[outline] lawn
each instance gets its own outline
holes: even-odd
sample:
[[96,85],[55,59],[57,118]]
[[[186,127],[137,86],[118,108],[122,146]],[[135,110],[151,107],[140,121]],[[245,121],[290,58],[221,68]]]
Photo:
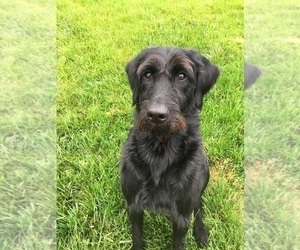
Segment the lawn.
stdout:
[[300,88],[299,59],[300,49],[299,10],[300,6],[299,2],[292,0],[284,1],[262,1],[254,0],[245,5],[245,50],[247,60],[260,66],[264,72],[259,80],[245,95],[245,226],[245,249],[249,250],[262,249],[287,249],[295,250],[300,249],[300,212],[299,196],[300,170],[299,166],[300,152],[300,109],[299,98]]
[[[130,236],[130,227],[125,208],[125,203],[119,185],[119,159],[122,145],[132,124],[131,94],[124,70],[126,63],[142,49],[149,46],[160,45],[176,46],[196,49],[220,67],[222,73],[216,85],[206,98],[202,115],[202,133],[211,168],[211,179],[204,196],[205,203],[204,220],[210,231],[210,249],[243,249],[243,194],[244,175],[243,170],[243,57],[243,6],[241,0],[221,1],[159,1],[155,0],[145,1],[82,1],[60,0],[57,4],[57,204],[57,231],[58,249],[129,249],[131,245]],[[147,212],[145,231],[148,249],[169,249],[171,242],[171,225],[165,216],[153,216]],[[187,239],[187,249],[197,249],[190,229]]]
[[55,164],[56,154],[55,150],[56,136],[55,123],[56,125],[55,94],[56,89],[55,80],[56,53],[55,46],[55,1],[34,0],[28,1],[11,0],[11,1],[0,1],[0,23],[1,27],[0,36],[0,122],[0,249],[10,250],[45,249],[54,249],[56,244],[56,192],[55,187],[56,169]]

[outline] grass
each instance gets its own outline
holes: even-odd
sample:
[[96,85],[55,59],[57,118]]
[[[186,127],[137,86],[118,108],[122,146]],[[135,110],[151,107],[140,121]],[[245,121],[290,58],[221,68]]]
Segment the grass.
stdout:
[[[164,45],[186,47],[192,47],[200,51],[221,68],[222,74],[217,84],[206,98],[202,116],[202,131],[205,147],[209,157],[212,177],[205,195],[205,221],[211,232],[209,249],[243,249],[243,71],[243,10],[242,1],[232,0],[228,2],[218,1],[95,1],[83,1],[60,0],[57,6],[58,41],[57,46],[58,55],[57,96],[57,196],[58,200],[57,229],[58,249],[129,249],[131,244],[130,239],[130,228],[125,208],[124,200],[119,185],[119,170],[118,161],[122,146],[132,122],[131,94],[124,70],[126,63],[143,48],[154,45]],[[163,216],[153,216],[147,213],[145,232],[149,249],[166,249],[170,247],[170,239],[171,229],[169,221]],[[190,230],[187,239],[187,249],[197,249]]]
[[56,246],[55,231],[56,212],[55,205],[55,105],[55,5],[53,1],[21,1],[14,0],[0,2],[0,22],[1,26],[0,41],[0,84],[1,88],[0,97],[0,226],[0,249],[10,250],[39,249],[52,249]]
[[296,13],[300,6],[298,2],[291,0],[283,2],[279,1],[255,1],[248,4],[245,9],[245,49],[248,60],[259,65],[263,69],[264,73],[257,83],[245,96],[245,152],[246,168],[245,191],[245,249],[300,249],[299,224],[300,217],[299,194],[300,173],[299,168],[300,151],[299,147],[300,139],[299,126],[300,122],[299,87],[299,62],[300,44],[298,24],[300,19]]

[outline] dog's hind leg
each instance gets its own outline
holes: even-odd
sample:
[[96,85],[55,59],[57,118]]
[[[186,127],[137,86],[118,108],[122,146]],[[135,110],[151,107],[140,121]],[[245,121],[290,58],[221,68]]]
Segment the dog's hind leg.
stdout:
[[198,247],[203,248],[208,246],[208,241],[209,233],[206,227],[203,222],[202,215],[202,198],[200,198],[200,200],[199,204],[194,210],[194,220],[193,233],[195,238],[196,244],[197,242]]
[[138,211],[135,209],[130,209],[130,206],[128,210],[129,218],[131,223],[132,235],[132,244],[131,250],[140,250],[145,249],[145,242],[143,238],[143,215],[144,215],[143,211]]

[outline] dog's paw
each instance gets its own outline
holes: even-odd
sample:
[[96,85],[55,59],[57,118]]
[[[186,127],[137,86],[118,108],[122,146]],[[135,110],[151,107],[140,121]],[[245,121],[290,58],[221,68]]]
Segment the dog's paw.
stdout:
[[198,247],[201,248],[206,248],[208,246],[209,236],[209,231],[204,227],[202,228],[194,228],[194,233],[193,231],[195,239],[195,240],[197,244]]

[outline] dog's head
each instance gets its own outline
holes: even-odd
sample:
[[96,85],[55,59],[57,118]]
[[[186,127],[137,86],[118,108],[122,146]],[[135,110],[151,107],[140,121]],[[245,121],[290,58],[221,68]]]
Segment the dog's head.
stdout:
[[151,78],[153,79],[160,74],[165,73],[170,77],[170,81],[173,81],[174,85],[178,84],[183,85],[183,83],[189,85],[184,88],[177,88],[187,91],[192,88],[194,93],[193,98],[194,104],[198,109],[202,108],[204,95],[210,90],[215,83],[219,75],[219,69],[206,58],[194,50],[189,50],[177,48],[163,47],[152,47],[144,50],[126,65],[126,70],[133,95],[133,105],[139,104],[143,87],[143,80]]
[[126,69],[129,81],[133,94],[133,105],[136,105],[138,115],[137,118],[137,126],[140,131],[146,131],[152,133],[160,141],[164,141],[172,134],[176,134],[186,129],[186,119],[196,112],[196,108],[201,109],[204,95],[209,91],[216,81],[219,74],[218,68],[197,52],[193,50],[186,50],[177,48],[161,47],[147,49],[143,51],[135,58],[127,64]]

